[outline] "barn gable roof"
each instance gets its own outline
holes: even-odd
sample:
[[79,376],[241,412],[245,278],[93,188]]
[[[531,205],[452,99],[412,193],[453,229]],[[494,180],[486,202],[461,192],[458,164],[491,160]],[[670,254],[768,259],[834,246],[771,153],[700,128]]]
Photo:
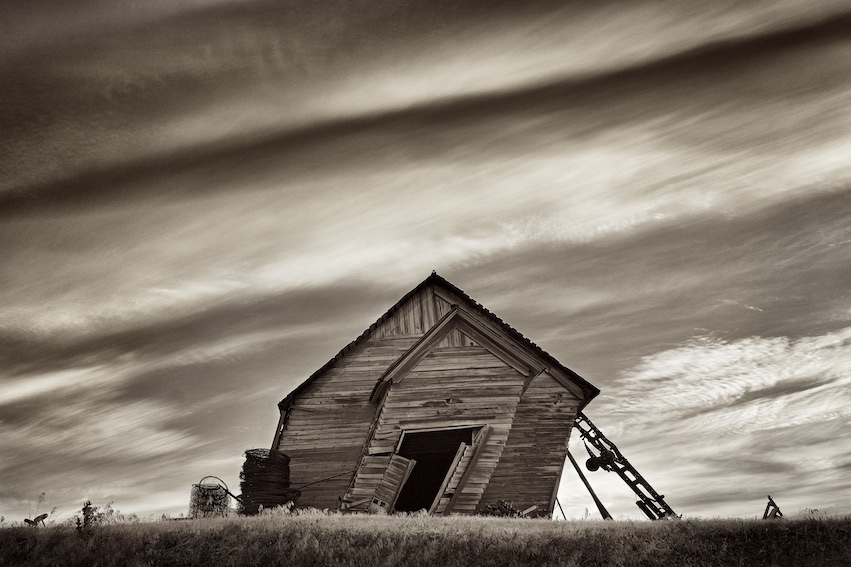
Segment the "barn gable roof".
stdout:
[[355,347],[370,337],[373,331],[389,319],[413,297],[429,286],[445,289],[463,301],[462,305],[457,305],[426,333],[420,341],[390,367],[378,381],[372,397],[374,399],[382,383],[387,383],[393,372],[406,365],[406,359],[416,358],[418,345],[422,345],[451,323],[467,323],[466,330],[475,330],[468,327],[472,323],[470,313],[480,316],[519,344],[524,346],[557,372],[565,375],[570,383],[563,383],[566,388],[582,393],[579,410],[600,393],[599,389],[571,370],[564,366],[548,353],[448,281],[434,272],[430,276],[405,295],[357,338],[347,345],[336,355],[277,404],[282,411],[290,407],[299,393],[330,369],[343,357]]
[[[377,382],[370,397],[370,401],[378,401],[392,384],[399,382],[453,330],[459,330],[524,376],[529,384],[539,374],[552,371],[547,365],[542,363],[540,358],[530,354],[494,329],[485,324],[473,313],[461,306],[455,305],[403,355],[389,366]],[[579,400],[585,400],[588,394],[556,369],[553,378],[576,395]]]

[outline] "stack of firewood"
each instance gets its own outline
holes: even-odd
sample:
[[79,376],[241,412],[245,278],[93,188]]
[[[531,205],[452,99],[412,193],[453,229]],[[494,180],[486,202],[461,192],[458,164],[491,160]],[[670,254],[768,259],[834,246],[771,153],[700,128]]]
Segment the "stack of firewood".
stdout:
[[250,449],[245,452],[246,459],[240,477],[241,481],[240,485],[241,491],[239,510],[241,514],[252,515],[257,514],[261,508],[266,509],[284,505],[298,497],[300,492],[289,488],[289,457],[283,453],[266,449]]

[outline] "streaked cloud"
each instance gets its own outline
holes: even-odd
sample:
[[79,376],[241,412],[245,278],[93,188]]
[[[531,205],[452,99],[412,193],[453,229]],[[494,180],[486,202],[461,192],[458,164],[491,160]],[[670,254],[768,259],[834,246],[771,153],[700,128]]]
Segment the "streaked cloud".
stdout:
[[[787,505],[787,514],[808,507],[834,513],[849,513],[851,507],[833,501],[837,490],[848,486],[843,469],[850,444],[841,433],[851,421],[851,326],[834,333],[797,339],[752,337],[731,342],[702,336],[683,345],[645,357],[637,367],[621,375],[588,413],[658,490],[667,492],[670,505],[681,510],[701,509],[703,514],[758,514],[759,499],[769,492]],[[622,488],[610,479],[604,479],[602,493],[608,498],[622,500]],[[619,513],[638,514],[623,504],[616,504]],[[574,452],[582,454],[581,442],[574,441]]]
[[[849,324],[849,289],[851,104],[848,1],[596,2],[289,2],[210,0],[135,3],[86,1],[70,9],[61,2],[4,2],[0,19],[16,24],[1,37],[0,148],[0,446],[11,482],[0,488],[0,505],[20,512],[28,494],[60,488],[63,507],[88,497],[114,501],[123,511],[184,511],[190,484],[207,473],[235,481],[243,449],[267,445],[276,419],[274,404],[435,268],[604,391],[588,411],[684,513],[749,515],[769,484],[794,505],[818,507],[845,488]],[[619,514],[635,514],[623,485],[601,484]],[[582,511],[582,495],[565,479],[567,508]]]
[[[676,421],[679,429],[713,436],[795,425],[813,420],[826,420],[851,416],[850,401],[845,394],[851,394],[851,327],[819,337],[806,337],[794,340],[785,337],[769,338],[753,337],[730,342],[702,336],[681,347],[645,357],[635,371],[615,382],[613,389],[633,406],[639,406],[650,415],[640,415],[643,424]],[[629,408],[611,404],[602,408],[624,433],[636,425],[633,420],[639,417]]]

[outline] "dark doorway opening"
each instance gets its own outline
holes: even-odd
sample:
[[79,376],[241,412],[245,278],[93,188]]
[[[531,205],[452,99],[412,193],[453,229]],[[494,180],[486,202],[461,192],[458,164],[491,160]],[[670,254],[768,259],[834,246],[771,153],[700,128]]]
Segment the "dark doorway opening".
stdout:
[[424,432],[405,432],[398,454],[403,457],[415,460],[416,464],[401,491],[395,505],[395,511],[413,512],[422,509],[429,510],[450,468],[461,443],[472,444],[474,435],[481,428],[473,427]]

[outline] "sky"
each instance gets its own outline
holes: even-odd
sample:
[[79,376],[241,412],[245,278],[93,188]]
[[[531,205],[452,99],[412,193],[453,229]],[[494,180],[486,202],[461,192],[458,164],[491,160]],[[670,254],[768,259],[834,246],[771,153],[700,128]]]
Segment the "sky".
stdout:
[[[422,0],[85,0],[0,3],[0,474],[0,515],[13,522],[40,512],[57,508],[56,520],[71,516],[86,499],[142,516],[187,513],[191,485],[207,475],[222,477],[236,493],[245,449],[270,446],[277,421],[276,403],[435,270],[603,391],[585,411],[677,512],[688,517],[760,517],[770,493],[784,513],[851,514],[851,83],[851,0],[604,0],[599,2]],[[615,518],[642,518],[631,493],[614,475],[597,471],[588,478]],[[568,463],[558,496],[568,518],[597,515],[591,500]],[[583,462],[585,449],[574,435],[570,450]]]

